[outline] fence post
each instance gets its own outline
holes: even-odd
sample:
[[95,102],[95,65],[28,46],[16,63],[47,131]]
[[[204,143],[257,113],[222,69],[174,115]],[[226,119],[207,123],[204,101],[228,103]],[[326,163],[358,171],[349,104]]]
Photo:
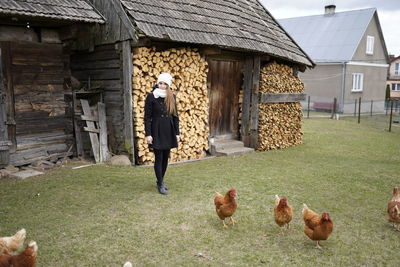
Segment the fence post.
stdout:
[[308,96],[308,101],[307,114],[307,118],[309,118],[310,106],[310,96]]
[[390,104],[391,102],[390,107],[390,117],[389,128],[389,132],[391,132],[392,121],[392,117],[393,105],[393,100],[390,100]]
[[371,105],[370,112],[370,116],[372,116],[373,112],[373,100],[371,100]]
[[359,101],[358,112],[358,123],[360,123],[360,119],[361,107],[361,97],[359,97]]
[[354,116],[356,116],[357,110],[357,99],[355,99],[354,110]]
[[336,112],[336,103],[337,101],[336,96],[333,101],[332,111],[331,116],[331,118],[332,120],[335,116]]

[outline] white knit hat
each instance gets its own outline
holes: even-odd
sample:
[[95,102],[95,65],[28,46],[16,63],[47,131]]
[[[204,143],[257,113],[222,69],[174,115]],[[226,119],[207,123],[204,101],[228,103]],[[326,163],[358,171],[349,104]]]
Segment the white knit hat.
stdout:
[[159,82],[163,82],[167,84],[168,84],[169,87],[171,87],[172,81],[172,76],[168,73],[161,73],[158,77],[157,81],[157,85]]

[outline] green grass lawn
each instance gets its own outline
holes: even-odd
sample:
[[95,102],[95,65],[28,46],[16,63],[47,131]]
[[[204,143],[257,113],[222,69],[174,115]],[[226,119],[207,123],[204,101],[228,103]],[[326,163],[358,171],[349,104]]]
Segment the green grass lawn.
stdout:
[[[400,133],[386,131],[366,123],[357,124],[352,121],[323,119],[304,119],[304,144],[282,150],[253,153],[235,157],[224,157],[170,166],[166,178],[166,183],[170,188],[168,197],[157,193],[152,167],[125,167],[95,166],[78,169],[67,167],[55,169],[43,175],[20,181],[8,179],[0,180],[0,236],[11,235],[22,227],[27,229],[27,241],[34,239],[39,245],[38,266],[121,266],[127,259],[137,266],[308,266],[316,265],[331,266],[399,266],[397,254],[400,248],[400,232],[396,232],[387,221],[385,215],[387,202],[391,199],[392,186],[400,183]],[[334,231],[328,240],[321,242],[323,251],[315,249],[315,244],[304,235],[301,214],[302,203],[307,203],[310,208],[319,213],[329,211],[335,224]],[[234,186],[238,193],[238,207],[235,217],[238,224],[225,230],[215,212],[213,198],[215,191],[223,193]],[[292,228],[283,235],[273,219],[274,194],[288,197],[295,210]]]

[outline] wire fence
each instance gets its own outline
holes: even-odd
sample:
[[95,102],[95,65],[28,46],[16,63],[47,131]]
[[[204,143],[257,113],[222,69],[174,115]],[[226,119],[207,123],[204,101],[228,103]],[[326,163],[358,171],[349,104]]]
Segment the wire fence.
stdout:
[[[301,102],[303,109],[303,116],[307,118],[319,117],[323,117],[340,120],[341,119],[353,120],[359,123],[363,120],[368,120],[369,124],[374,120],[380,120],[379,125],[390,131],[395,128],[400,132],[400,99],[384,100],[366,100],[361,98],[361,97],[350,101],[346,101],[343,103],[339,103],[336,98],[331,98],[312,96],[308,96],[305,101]],[[385,125],[382,124],[382,121],[386,121]]]
[[305,101],[301,102],[304,113],[310,113],[312,117],[315,112],[320,113],[324,113],[328,114],[332,113],[339,114],[343,116],[355,116],[359,113],[365,115],[388,114],[392,108],[394,113],[400,113],[400,100],[371,100],[359,98],[341,103],[338,102],[336,98],[331,98],[312,96],[308,96]]

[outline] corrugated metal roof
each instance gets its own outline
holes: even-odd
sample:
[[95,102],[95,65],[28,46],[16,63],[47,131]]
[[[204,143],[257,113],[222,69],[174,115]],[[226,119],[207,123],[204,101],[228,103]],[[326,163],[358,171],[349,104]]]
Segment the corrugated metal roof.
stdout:
[[93,23],[104,23],[105,21],[99,13],[95,11],[93,7],[83,0],[0,0],[0,14],[15,15],[49,18],[54,19],[62,20],[79,21]]
[[120,0],[132,19],[135,26],[147,36],[151,38],[168,39],[175,41],[209,45],[215,45],[228,48],[236,48],[265,53],[309,66],[314,65],[310,59],[284,31],[258,0],[166,0],[162,1],[156,0]]
[[315,62],[337,62],[350,61],[353,57],[362,37],[366,30],[376,10],[375,8],[371,8],[361,10],[342,12],[320,15],[283,19],[277,20],[284,28]]

